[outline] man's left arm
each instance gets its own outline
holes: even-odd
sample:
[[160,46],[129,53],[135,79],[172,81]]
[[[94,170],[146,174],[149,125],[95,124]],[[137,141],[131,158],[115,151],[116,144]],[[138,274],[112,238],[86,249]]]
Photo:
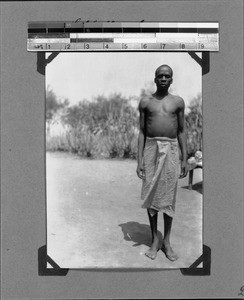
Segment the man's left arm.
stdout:
[[185,116],[184,118],[185,105],[183,99],[181,99],[181,100],[178,113],[178,139],[179,145],[181,152],[182,156],[181,165],[181,171],[180,178],[182,178],[186,177],[188,171],[187,168],[187,147],[186,142],[185,123]]

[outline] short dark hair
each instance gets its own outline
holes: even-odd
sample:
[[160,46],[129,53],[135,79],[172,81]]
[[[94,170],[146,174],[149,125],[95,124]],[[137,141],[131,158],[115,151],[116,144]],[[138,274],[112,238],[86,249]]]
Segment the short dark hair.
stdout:
[[171,67],[166,64],[162,64],[164,65],[160,65],[155,71],[155,78],[157,75],[158,70],[162,68],[163,67],[167,67],[171,72],[171,77],[173,77],[173,71]]

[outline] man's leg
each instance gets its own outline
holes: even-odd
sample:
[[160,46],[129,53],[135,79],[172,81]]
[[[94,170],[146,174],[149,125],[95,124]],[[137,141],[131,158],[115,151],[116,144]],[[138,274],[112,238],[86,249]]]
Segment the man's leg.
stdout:
[[152,236],[152,244],[148,251],[144,254],[147,256],[152,259],[155,259],[157,255],[157,252],[159,248],[159,239],[157,233],[157,224],[158,212],[154,210],[150,209],[147,210],[149,219]]
[[169,260],[174,261],[178,259],[178,257],[174,252],[170,245],[170,236],[172,224],[173,218],[168,215],[165,212],[164,214],[164,238],[163,240],[162,249],[166,256]]

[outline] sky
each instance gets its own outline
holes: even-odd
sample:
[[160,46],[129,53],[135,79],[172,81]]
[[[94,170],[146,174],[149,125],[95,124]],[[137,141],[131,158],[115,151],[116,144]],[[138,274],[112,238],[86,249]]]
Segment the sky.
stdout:
[[[183,98],[187,107],[192,99],[202,92],[202,81],[201,68],[197,62],[186,52],[160,52],[108,52],[92,52],[73,52],[75,53],[66,52],[64,53],[59,53],[57,57],[50,63],[46,66],[46,88],[52,89],[59,99],[63,99],[68,98],[70,105],[76,104],[84,99],[91,101],[99,95],[109,96],[114,93],[120,93],[126,97],[136,97],[140,95],[141,89],[154,85],[154,81],[155,69],[162,64],[168,64],[173,70],[174,74],[170,92]],[[47,53],[47,58],[51,53]]]

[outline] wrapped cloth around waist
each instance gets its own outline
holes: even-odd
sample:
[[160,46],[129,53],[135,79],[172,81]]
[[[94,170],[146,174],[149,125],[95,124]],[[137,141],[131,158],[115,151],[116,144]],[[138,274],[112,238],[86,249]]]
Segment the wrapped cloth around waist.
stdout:
[[152,208],[156,210],[165,212],[171,216],[174,216],[175,204],[176,190],[179,173],[179,159],[178,142],[177,138],[157,137],[152,137],[154,138],[147,137],[144,150],[143,158],[144,162],[145,178],[143,182],[142,191],[143,208]]

